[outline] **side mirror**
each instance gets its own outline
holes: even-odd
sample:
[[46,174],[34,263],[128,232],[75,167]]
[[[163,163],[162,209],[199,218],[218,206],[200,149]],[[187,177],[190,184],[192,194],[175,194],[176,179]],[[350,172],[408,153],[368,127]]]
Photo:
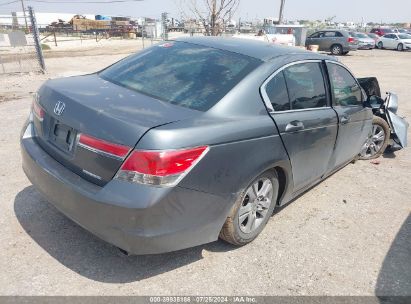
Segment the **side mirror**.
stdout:
[[380,97],[375,95],[370,95],[372,96],[368,96],[367,100],[364,102],[364,106],[367,107],[369,107],[375,109],[380,108],[384,103],[384,99]]

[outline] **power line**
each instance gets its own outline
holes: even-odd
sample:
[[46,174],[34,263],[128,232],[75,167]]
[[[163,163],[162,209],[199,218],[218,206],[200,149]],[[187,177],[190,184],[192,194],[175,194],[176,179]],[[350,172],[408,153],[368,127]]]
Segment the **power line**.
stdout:
[[[78,1],[80,2],[74,1],[68,1],[48,0],[25,0],[28,2],[48,3],[55,4],[63,3],[78,4],[105,4],[117,3],[132,2],[140,2],[145,0],[112,0],[104,1],[100,0],[90,1]],[[8,2],[0,3],[0,6],[3,6],[19,2],[22,0],[14,0]]]
[[13,1],[6,2],[4,3],[0,3],[0,6],[2,6],[15,3],[20,2],[20,0],[15,0]]
[[47,0],[26,0],[30,2],[50,3],[58,4],[59,3],[81,4],[86,3],[105,4],[115,3],[126,2],[136,2],[145,1],[143,0],[118,0],[100,1],[82,1],[78,2],[68,1]]

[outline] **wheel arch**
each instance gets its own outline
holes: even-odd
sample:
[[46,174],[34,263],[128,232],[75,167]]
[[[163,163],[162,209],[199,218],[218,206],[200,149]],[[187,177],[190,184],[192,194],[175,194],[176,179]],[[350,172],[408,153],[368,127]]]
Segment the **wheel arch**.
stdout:
[[279,206],[283,204],[289,200],[287,200],[291,195],[292,191],[292,187],[293,181],[291,167],[288,161],[281,161],[273,165],[257,175],[258,176],[268,171],[274,172],[277,176],[279,184],[279,190],[276,204]]

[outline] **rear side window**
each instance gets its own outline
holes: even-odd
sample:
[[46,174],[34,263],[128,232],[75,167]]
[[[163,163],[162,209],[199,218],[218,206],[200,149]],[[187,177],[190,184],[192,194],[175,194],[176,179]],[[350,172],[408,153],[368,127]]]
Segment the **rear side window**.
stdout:
[[280,72],[270,80],[267,84],[265,89],[268,97],[275,111],[283,111],[290,110],[290,104],[283,72]]
[[300,64],[292,65],[284,70],[284,75],[291,104],[291,109],[298,109],[319,108],[327,106],[327,101],[325,88],[323,75],[319,63],[302,63]]
[[141,53],[129,57],[109,67],[99,74],[102,78],[114,83],[167,102],[196,110],[205,111],[214,105],[229,92],[232,88],[261,63],[258,59],[227,51],[183,42],[167,42],[149,49]]
[[347,106],[362,105],[362,94],[361,89],[352,75],[343,67],[337,64],[327,63],[327,67],[330,79],[335,105],[340,106]]
[[309,37],[312,38],[318,38],[324,33],[320,32],[317,32],[313,34]]

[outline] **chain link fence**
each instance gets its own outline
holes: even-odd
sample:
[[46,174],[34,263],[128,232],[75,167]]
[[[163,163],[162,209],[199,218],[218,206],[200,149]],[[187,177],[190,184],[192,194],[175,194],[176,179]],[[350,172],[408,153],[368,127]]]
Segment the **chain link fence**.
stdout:
[[12,13],[9,15],[0,15],[0,74],[39,72],[44,72],[45,68],[41,47],[38,37],[38,33],[34,11],[29,7],[23,16]]

